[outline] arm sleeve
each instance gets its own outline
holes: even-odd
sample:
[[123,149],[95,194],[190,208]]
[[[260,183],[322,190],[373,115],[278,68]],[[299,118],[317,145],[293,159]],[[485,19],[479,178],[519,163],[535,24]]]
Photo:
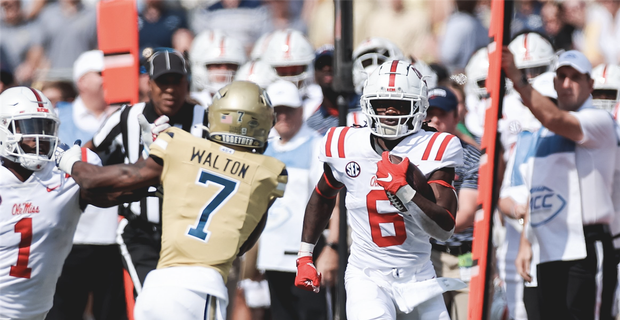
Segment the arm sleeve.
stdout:
[[603,110],[595,109],[586,109],[576,112],[572,112],[570,113],[579,120],[583,135],[582,140],[575,143],[585,148],[597,148],[612,147],[615,141],[615,132],[613,119],[609,113]]
[[459,67],[460,62],[459,58],[465,46],[467,46],[468,34],[472,32],[470,26],[464,21],[463,17],[455,16],[451,16],[448,20],[444,37],[440,45],[441,50],[440,51],[441,61],[446,65],[453,67]]

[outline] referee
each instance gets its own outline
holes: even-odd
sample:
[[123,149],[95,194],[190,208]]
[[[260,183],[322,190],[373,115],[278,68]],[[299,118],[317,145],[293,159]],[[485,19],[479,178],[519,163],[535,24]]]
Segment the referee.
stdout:
[[[202,125],[206,126],[207,118],[204,106],[188,102],[187,98],[189,92],[187,63],[181,54],[171,49],[156,51],[148,60],[146,69],[149,73],[150,100],[129,106],[125,106],[110,116],[91,140],[85,146],[98,153],[105,165],[120,163],[135,163],[140,157],[143,147],[140,136],[141,131],[138,119],[138,114],[143,114],[150,123],[162,115],[169,116],[169,125],[181,128],[197,136],[203,136]],[[148,273],[156,268],[161,247],[161,199],[153,195],[157,189],[150,187],[148,195],[139,201],[119,206],[119,214],[124,217],[119,226],[119,232],[122,236],[117,239],[122,251],[126,267],[133,280],[136,294],[140,293],[142,285]],[[124,252],[126,247],[128,254]]]

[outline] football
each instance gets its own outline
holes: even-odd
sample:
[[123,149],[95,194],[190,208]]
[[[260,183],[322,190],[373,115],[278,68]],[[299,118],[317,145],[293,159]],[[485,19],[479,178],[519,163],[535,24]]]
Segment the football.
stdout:
[[[406,179],[409,185],[415,190],[432,202],[436,202],[436,200],[432,189],[428,183],[426,177],[421,171],[414,163],[410,161],[408,170],[407,171]],[[389,157],[390,162],[394,164],[399,164],[404,159],[401,157],[396,155],[390,154]]]

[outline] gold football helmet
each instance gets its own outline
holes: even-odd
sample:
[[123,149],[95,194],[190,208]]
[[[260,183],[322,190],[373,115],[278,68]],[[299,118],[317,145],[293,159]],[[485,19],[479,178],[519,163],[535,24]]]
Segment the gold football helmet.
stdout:
[[234,81],[221,89],[216,93],[208,110],[208,124],[209,139],[224,144],[245,147],[262,151],[264,150],[269,133],[275,122],[273,106],[266,92],[257,85],[248,81]]

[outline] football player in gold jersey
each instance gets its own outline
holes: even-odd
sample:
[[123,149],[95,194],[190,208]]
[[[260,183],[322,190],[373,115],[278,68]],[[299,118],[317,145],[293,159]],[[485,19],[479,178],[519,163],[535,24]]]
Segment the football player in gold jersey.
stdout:
[[[265,225],[268,208],[276,198],[282,196],[288,178],[284,164],[277,159],[262,155],[269,132],[274,123],[274,112],[267,94],[254,83],[239,81],[222,88],[216,95],[209,111],[208,140],[195,137],[175,127],[164,130],[150,146],[150,156],[134,164],[96,167],[81,161],[81,153],[76,146],[66,152],[59,161],[59,167],[64,171],[70,173],[81,187],[100,197],[103,192],[114,202],[126,191],[161,184],[163,188],[162,249],[157,269],[149,273],[135,307],[135,319],[226,319],[227,291],[225,283],[234,258],[249,249],[257,240]],[[143,133],[143,140],[148,144],[150,136]]]

